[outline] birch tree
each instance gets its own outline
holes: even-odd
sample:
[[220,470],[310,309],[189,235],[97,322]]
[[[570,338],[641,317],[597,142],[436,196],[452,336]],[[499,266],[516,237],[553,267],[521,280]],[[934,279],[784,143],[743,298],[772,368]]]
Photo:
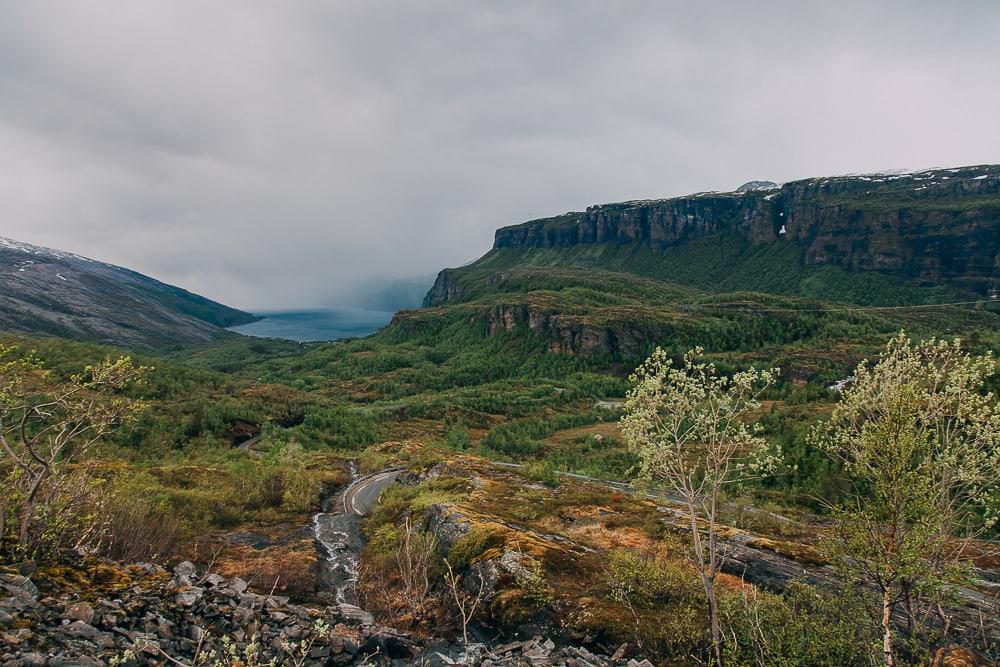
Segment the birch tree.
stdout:
[[56,382],[32,355],[19,356],[13,347],[0,345],[0,458],[9,476],[0,503],[0,544],[6,534],[9,521],[16,521],[16,543],[22,552],[29,550],[37,509],[47,498],[55,497],[66,483],[72,464],[84,458],[91,447],[118,426],[132,418],[142,407],[141,403],[122,394],[121,390],[139,378],[145,369],[135,367],[127,356],[114,361],[109,359],[89,367],[66,382]]
[[993,356],[973,356],[963,351],[959,341],[932,340],[916,344],[903,333],[891,339],[875,365],[861,364],[855,374],[858,380],[846,390],[829,420],[813,429],[813,441],[842,464],[853,486],[848,500],[836,509],[837,526],[829,542],[831,552],[848,575],[878,593],[877,621],[881,629],[883,664],[893,666],[897,659],[896,633],[899,627],[911,638],[934,615],[940,616],[944,629],[948,624],[943,605],[949,588],[963,578],[962,554],[969,540],[995,524],[1000,497],[1000,412],[996,398],[984,389],[987,379],[998,370]]
[[658,347],[631,377],[632,386],[625,401],[622,431],[630,447],[638,456],[637,472],[641,478],[656,482],[681,498],[689,524],[693,558],[707,600],[714,661],[721,665],[721,644],[723,640],[715,583],[723,562],[719,541],[719,512],[723,493],[728,487],[765,476],[777,463],[777,457],[759,434],[759,427],[751,422],[761,395],[775,380],[779,370],[747,370],[728,376],[720,374],[714,365],[702,360],[703,350],[697,347],[686,354],[680,367],[675,367],[665,352]]

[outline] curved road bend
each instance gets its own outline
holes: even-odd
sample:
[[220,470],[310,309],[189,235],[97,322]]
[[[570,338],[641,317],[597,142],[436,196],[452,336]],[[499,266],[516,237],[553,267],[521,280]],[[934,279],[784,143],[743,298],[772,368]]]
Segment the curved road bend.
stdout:
[[342,495],[342,505],[344,513],[359,516],[365,515],[378,501],[382,492],[392,484],[403,470],[393,469],[355,479],[347,488]]

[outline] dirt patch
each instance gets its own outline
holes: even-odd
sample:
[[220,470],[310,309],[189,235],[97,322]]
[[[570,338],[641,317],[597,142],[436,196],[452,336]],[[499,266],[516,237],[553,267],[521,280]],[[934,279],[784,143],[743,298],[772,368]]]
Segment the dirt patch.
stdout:
[[574,428],[556,432],[545,439],[545,442],[555,445],[576,440],[582,437],[592,437],[599,436],[604,439],[611,438],[621,440],[621,432],[617,421],[602,422],[587,426]]
[[583,542],[589,546],[607,550],[626,548],[644,551],[649,551],[655,549],[655,543],[642,529],[627,527],[623,527],[610,529],[602,525],[586,525],[567,529],[568,536],[577,541]]

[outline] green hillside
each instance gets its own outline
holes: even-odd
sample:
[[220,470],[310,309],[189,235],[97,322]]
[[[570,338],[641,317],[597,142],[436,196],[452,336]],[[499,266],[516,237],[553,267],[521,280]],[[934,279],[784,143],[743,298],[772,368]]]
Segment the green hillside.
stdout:
[[835,266],[809,267],[803,262],[804,248],[788,240],[755,246],[743,239],[729,235],[715,235],[660,252],[638,243],[623,245],[609,243],[558,248],[500,248],[492,250],[474,264],[454,271],[473,294],[479,292],[483,283],[495,272],[517,267],[546,267],[595,268],[629,273],[711,291],[752,291],[798,296],[811,299],[867,305],[911,305],[982,299],[979,295],[946,286],[924,287],[873,271],[850,272]]

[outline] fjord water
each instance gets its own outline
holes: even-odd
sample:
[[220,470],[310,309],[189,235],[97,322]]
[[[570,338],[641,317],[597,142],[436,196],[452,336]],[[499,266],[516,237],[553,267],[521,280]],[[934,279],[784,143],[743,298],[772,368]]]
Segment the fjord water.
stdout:
[[324,309],[257,313],[262,319],[256,322],[229,328],[228,330],[249,336],[288,339],[303,342],[333,340],[343,338],[355,338],[370,335],[388,324],[394,313],[390,311],[382,311],[353,308]]

